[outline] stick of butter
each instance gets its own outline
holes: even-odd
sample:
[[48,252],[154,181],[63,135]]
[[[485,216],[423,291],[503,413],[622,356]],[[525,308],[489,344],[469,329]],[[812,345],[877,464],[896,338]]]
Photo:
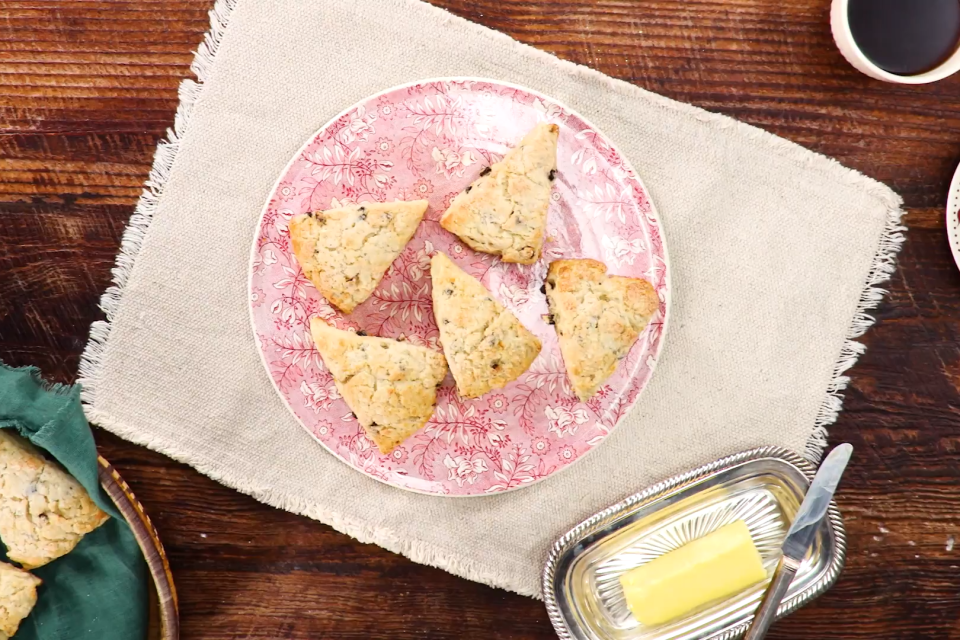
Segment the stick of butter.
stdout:
[[738,520],[709,534],[629,571],[620,577],[628,607],[638,621],[647,626],[655,626],[671,621],[712,601],[733,595],[765,579],[767,575],[745,522]]

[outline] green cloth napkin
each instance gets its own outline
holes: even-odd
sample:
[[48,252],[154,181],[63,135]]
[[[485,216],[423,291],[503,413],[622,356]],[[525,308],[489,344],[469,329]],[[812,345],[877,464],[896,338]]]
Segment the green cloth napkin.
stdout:
[[[97,505],[113,518],[86,536],[70,554],[32,572],[44,581],[38,592],[38,603],[29,617],[22,622],[14,640],[139,640],[145,638],[148,621],[148,591],[146,563],[133,533],[99,484],[97,454],[92,434],[81,408],[78,386],[46,385],[34,368],[12,369],[0,363],[0,428],[13,428],[57,461],[82,484]],[[6,560],[4,549],[0,546],[0,557]]]

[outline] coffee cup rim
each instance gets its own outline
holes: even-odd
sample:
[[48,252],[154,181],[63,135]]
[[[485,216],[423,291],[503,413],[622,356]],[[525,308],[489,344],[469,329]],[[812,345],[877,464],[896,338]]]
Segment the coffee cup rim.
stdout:
[[853,36],[849,20],[849,0],[833,0],[831,10],[831,28],[835,42],[844,58],[854,67],[868,76],[887,82],[903,84],[925,84],[939,81],[960,71],[960,45],[943,63],[928,71],[914,75],[901,75],[889,72],[876,65],[863,53]]

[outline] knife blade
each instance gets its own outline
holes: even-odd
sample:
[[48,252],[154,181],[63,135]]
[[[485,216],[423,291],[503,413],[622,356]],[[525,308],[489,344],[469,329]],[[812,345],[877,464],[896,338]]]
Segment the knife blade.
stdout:
[[744,640],[761,640],[775,620],[777,611],[788,589],[817,533],[853,451],[852,444],[840,444],[828,455],[815,476],[782,544],[782,556],[770,584]]
[[826,513],[838,485],[852,454],[853,448],[851,444],[841,444],[830,453],[816,474],[791,526],[782,545],[783,555],[799,563],[806,554]]

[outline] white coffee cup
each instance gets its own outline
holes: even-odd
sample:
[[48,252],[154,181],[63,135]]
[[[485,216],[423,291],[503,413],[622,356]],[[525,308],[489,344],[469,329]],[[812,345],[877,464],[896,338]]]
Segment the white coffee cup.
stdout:
[[850,64],[863,73],[873,78],[892,83],[909,84],[924,84],[938,81],[960,71],[960,47],[940,65],[926,72],[908,76],[895,74],[882,69],[867,58],[855,41],[850,27],[848,6],[850,0],[833,0],[831,12],[831,26],[834,39],[842,54]]

